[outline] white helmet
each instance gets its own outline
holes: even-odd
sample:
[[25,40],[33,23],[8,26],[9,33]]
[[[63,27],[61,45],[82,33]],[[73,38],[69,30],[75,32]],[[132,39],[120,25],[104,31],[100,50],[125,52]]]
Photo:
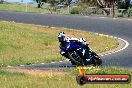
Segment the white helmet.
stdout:
[[60,32],[58,36],[58,37],[59,42],[66,42],[67,41],[67,37],[65,33],[64,32]]

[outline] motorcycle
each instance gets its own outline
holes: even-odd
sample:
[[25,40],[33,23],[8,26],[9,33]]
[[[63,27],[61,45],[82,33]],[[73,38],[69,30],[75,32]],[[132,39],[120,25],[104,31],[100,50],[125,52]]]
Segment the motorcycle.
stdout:
[[69,59],[72,64],[72,65],[81,66],[85,66],[89,65],[98,66],[102,65],[102,59],[93,51],[88,46],[88,44],[84,45],[84,44],[76,40],[69,40],[69,42],[60,42],[60,51],[61,55]]

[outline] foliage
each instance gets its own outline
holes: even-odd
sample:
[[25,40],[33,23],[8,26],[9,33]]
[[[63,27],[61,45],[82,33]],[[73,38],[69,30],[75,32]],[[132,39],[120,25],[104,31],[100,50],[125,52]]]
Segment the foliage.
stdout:
[[121,0],[117,1],[117,3],[118,9],[128,9],[130,5],[130,0]]
[[75,5],[79,8],[80,12],[81,12],[85,10],[89,7],[93,7],[97,6],[97,2],[93,2],[89,0],[84,0],[81,2],[79,2]]
[[[111,8],[111,7],[114,1],[114,5],[115,3],[118,7],[118,9],[128,9],[130,2],[130,0],[95,0],[97,1],[99,6],[103,8],[107,7]],[[103,2],[104,2],[104,3],[103,4]]]
[[38,5],[38,9],[39,7],[40,9],[43,4],[43,2],[47,2],[47,0],[34,0],[32,1],[36,1]]
[[57,0],[32,0],[38,3],[38,8],[41,8],[43,4],[43,3],[47,3],[51,4],[52,7],[56,5],[57,4],[62,3],[68,6],[70,5],[72,0],[59,0],[61,1]]
[[4,1],[5,0],[0,0],[0,4],[2,4]]
[[70,10],[70,14],[79,14],[80,12],[81,11],[77,8],[73,8]]

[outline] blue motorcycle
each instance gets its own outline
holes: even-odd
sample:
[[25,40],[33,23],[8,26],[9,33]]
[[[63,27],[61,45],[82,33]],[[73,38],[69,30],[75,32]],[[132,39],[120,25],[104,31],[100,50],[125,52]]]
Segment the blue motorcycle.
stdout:
[[93,51],[89,48],[87,44],[85,45],[82,43],[76,40],[67,40],[65,35],[61,36],[63,35],[61,34],[60,33],[58,38],[60,43],[60,54],[65,57],[69,59],[72,64],[72,65],[83,66],[89,65],[98,66],[102,65],[102,61],[100,57]]

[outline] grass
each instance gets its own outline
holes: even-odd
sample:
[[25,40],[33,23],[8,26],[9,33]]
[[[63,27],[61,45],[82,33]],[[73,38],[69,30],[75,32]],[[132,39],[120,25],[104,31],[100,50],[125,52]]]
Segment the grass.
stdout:
[[0,4],[0,10],[9,11],[13,11],[26,12],[31,12],[44,13],[54,13],[65,14],[69,14],[69,13],[68,9],[64,8],[65,9],[57,9],[56,11],[54,10],[43,8],[37,8],[37,6],[33,6],[30,4],[27,5],[27,8],[25,4]]
[[64,60],[65,58],[60,55],[59,52],[59,44],[57,38],[58,33],[62,31],[63,31],[71,37],[75,37],[79,38],[80,37],[84,37],[89,43],[92,48],[95,52],[99,53],[110,50],[117,47],[118,45],[118,44],[117,40],[104,35],[98,35],[94,33],[90,32],[84,32],[73,30],[69,30],[65,28],[56,28],[44,26],[38,26],[26,24],[18,24],[14,22],[0,22],[0,66],[5,66],[12,65],[10,66],[25,64],[42,63],[47,63],[53,61]]
[[[46,74],[49,73],[49,71],[47,71],[47,73],[45,74],[43,73],[43,75],[45,75],[45,76],[40,76],[40,75],[31,75],[31,73],[32,71],[30,72],[30,74],[27,71],[25,71],[24,72],[22,71],[20,72],[20,71],[16,71],[16,70],[0,70],[0,79],[2,80],[0,81],[0,88],[132,88],[132,82],[128,84],[87,84],[83,86],[78,85],[76,81],[76,77],[77,76],[76,73],[77,73],[76,69],[71,69],[71,70],[67,71],[69,74],[63,74],[63,75],[50,75],[50,76],[48,75],[48,76]],[[113,70],[115,74],[130,74],[132,76],[132,71],[126,69],[123,69],[123,68],[109,67],[109,68],[94,68],[94,69],[99,69],[107,73],[112,74],[113,73]],[[52,72],[50,71],[50,73],[55,74],[55,71],[53,71]],[[88,71],[92,71],[95,72],[95,70],[92,69]],[[62,72],[62,73],[64,73]],[[37,72],[37,71],[36,71]],[[59,71],[58,71],[59,72]],[[97,74],[97,73],[96,73]]]
[[[70,14],[71,10],[69,12],[68,8],[64,8],[55,10],[46,8],[37,8],[37,6],[34,6],[30,4],[29,3],[26,8],[26,5],[27,4],[9,4],[5,3],[7,4],[0,4],[0,10],[5,11],[12,11],[25,12],[29,12],[44,13],[48,13],[63,14]],[[117,12],[119,11],[115,10],[115,17],[119,17],[117,16],[122,14]],[[84,7],[78,7],[81,8],[88,7],[85,5],[82,6]],[[122,17],[128,18],[127,15],[125,15]],[[131,18],[132,18],[132,16],[128,17]],[[131,10],[131,9],[132,8],[128,9]],[[96,14],[91,14],[94,15]]]

